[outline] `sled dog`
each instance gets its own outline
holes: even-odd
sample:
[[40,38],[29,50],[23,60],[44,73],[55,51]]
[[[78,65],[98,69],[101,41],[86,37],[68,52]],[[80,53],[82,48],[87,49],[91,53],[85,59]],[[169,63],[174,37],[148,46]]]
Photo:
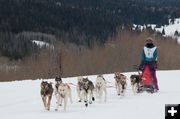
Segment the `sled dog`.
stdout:
[[71,90],[70,86],[68,84],[62,83],[60,84],[59,84],[57,92],[58,92],[57,102],[57,106],[55,110],[57,111],[59,107],[62,103],[64,100],[64,111],[66,111],[67,103],[69,97],[71,103],[72,103]]
[[83,79],[85,79],[81,76],[80,75],[77,79],[77,88],[76,88],[79,100],[80,103],[83,99],[84,101],[83,96]]
[[[63,83],[62,80],[62,78],[60,77],[56,77],[55,80],[55,96],[58,101],[59,96],[58,89],[58,88],[61,83]],[[56,101],[56,103],[57,103],[57,102]],[[61,105],[61,104],[60,103],[60,105]]]
[[106,81],[103,76],[104,75],[98,75],[96,79],[95,88],[96,94],[96,98],[100,99],[99,100],[99,103],[101,103],[103,94],[104,92],[104,100],[106,103],[107,99],[107,94],[106,85]]
[[141,84],[140,83],[142,79],[141,78],[139,75],[134,74],[130,76],[131,83],[132,89],[134,94],[138,93],[141,89]]
[[41,84],[41,91],[40,92],[44,106],[46,110],[50,110],[50,105],[53,92],[54,88],[53,90],[52,84],[47,82],[48,81],[42,81]]
[[82,96],[84,97],[85,106],[87,107],[88,105],[88,101],[90,105],[91,104],[93,103],[91,102],[95,100],[93,93],[95,88],[93,82],[91,81],[87,78],[83,78],[82,92]]
[[127,83],[126,80],[127,82],[127,77],[124,75],[118,72],[115,72],[114,75],[115,81],[115,85],[117,92],[118,95],[122,95],[120,94],[124,95],[126,87],[127,87]]

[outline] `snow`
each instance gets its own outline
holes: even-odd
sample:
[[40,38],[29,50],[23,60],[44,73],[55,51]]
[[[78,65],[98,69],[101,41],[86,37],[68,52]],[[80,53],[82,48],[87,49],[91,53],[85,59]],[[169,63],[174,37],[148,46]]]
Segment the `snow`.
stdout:
[[[127,119],[164,119],[165,111],[165,104],[175,104],[180,103],[180,88],[179,86],[180,82],[179,73],[180,75],[180,70],[175,70],[171,71],[158,71],[157,74],[160,90],[158,93],[150,94],[145,92],[140,94],[133,94],[131,88],[129,79],[128,82],[128,87],[125,96],[121,97],[117,96],[116,91],[114,87],[114,81],[113,74],[109,74],[103,75],[108,82],[107,97],[107,102],[99,103],[97,100],[92,104],[87,107],[84,106],[84,103],[79,103],[78,100],[76,90],[76,77],[63,78],[63,81],[67,83],[73,83],[70,85],[72,90],[73,104],[68,103],[66,113],[61,106],[59,111],[55,111],[56,103],[55,95],[52,99],[51,110],[49,111],[44,110],[43,104],[40,95],[40,86],[41,80],[28,80],[24,81],[2,82],[0,84],[0,107],[1,119],[25,119],[23,118],[30,119],[34,118],[41,119],[47,119],[51,118],[56,119],[62,118],[60,119],[109,119],[113,118],[118,119],[116,118]],[[88,76],[89,80],[95,81],[96,75]],[[123,73],[129,78],[131,74],[135,74],[132,72],[127,73]],[[54,83],[54,79],[47,80]]]
[[180,18],[176,18],[178,19],[175,19],[174,24],[170,23],[171,24],[163,26],[160,28],[156,28],[156,31],[162,32],[162,31],[164,27],[165,33],[165,35],[168,36],[174,36],[175,31],[176,31],[180,32]]
[[[176,18],[175,20],[174,18],[174,23],[172,23],[170,22],[171,20],[170,18],[169,20],[169,25],[166,25],[162,26],[159,28],[156,27],[156,24],[150,24],[142,26],[143,25],[138,25],[138,30],[139,28],[142,32],[143,29],[146,29],[146,27],[151,27],[153,31],[154,30],[158,32],[162,33],[164,27],[165,33],[165,35],[163,36],[167,37],[171,37],[175,39],[177,39],[177,40],[180,45],[180,36],[174,36],[176,30],[177,32],[178,30],[179,35],[180,33],[180,18]],[[136,24],[133,24],[133,28],[131,29],[135,30],[137,26]]]
[[51,45],[48,43],[43,41],[33,40],[31,41],[36,44],[41,48],[45,46],[46,47],[53,48],[53,45]]
[[180,18],[178,18],[174,20],[174,23],[170,23],[171,20],[169,20],[169,25],[162,26],[161,28],[155,28],[155,30],[161,32],[161,34],[164,27],[165,35],[163,36],[168,37],[166,36],[171,37],[172,37],[174,40],[175,38],[180,45],[180,36],[176,36],[174,35],[176,30],[177,32],[178,30],[179,35],[180,33]]

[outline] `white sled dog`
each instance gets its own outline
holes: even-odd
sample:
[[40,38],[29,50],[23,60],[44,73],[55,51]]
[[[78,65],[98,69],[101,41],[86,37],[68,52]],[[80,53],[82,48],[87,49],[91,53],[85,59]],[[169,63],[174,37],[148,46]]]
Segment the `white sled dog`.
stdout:
[[124,75],[118,72],[113,73],[115,74],[114,79],[115,77],[115,85],[117,92],[118,95],[122,95],[120,94],[124,95],[126,87],[127,87],[127,83],[126,80],[127,82],[127,77]]
[[93,95],[95,87],[94,86],[93,82],[91,81],[87,78],[83,78],[82,93],[82,95],[84,98],[85,105],[87,108],[88,104],[89,101],[89,104],[92,104],[92,101],[95,101],[94,94]]
[[83,79],[85,79],[81,76],[80,75],[77,79],[77,88],[76,88],[79,99],[79,101],[80,103],[83,99],[84,101],[83,92]]
[[99,100],[99,103],[101,103],[103,94],[104,91],[104,98],[105,96],[104,100],[106,103],[107,99],[107,94],[106,85],[106,81],[102,75],[98,75],[96,79],[95,87],[96,91],[96,98],[100,99]]
[[[62,80],[62,78],[60,77],[56,77],[55,80],[55,88],[53,89],[55,89],[54,93],[55,91],[55,96],[58,101],[59,96],[58,89],[58,88],[61,83],[63,83]],[[56,101],[56,103],[57,103],[57,102]],[[61,104],[60,105],[61,107]]]
[[64,100],[64,111],[66,111],[67,103],[69,97],[71,103],[72,103],[71,90],[70,86],[68,84],[62,83],[58,86],[58,91],[57,89],[59,96],[58,94],[57,107],[55,110],[57,111],[59,107],[62,103]]

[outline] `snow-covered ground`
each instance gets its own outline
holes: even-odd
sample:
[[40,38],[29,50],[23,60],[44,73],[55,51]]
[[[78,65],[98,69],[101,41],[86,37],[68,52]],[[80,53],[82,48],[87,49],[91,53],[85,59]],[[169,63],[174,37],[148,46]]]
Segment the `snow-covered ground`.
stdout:
[[[114,79],[112,74],[104,75],[105,79],[109,82],[108,84],[109,88],[107,90],[108,94],[107,98],[107,102],[99,104],[97,100],[92,104],[87,107],[84,106],[84,103],[79,103],[78,100],[75,86],[77,82],[75,77],[69,78],[63,78],[63,82],[71,83],[73,102],[73,104],[68,103],[67,110],[66,112],[62,110],[61,106],[59,111],[55,111],[56,103],[55,104],[56,99],[53,95],[51,110],[49,111],[44,110],[43,104],[40,95],[40,86],[41,80],[36,80],[34,81],[30,80],[22,81],[4,82],[0,83],[0,119],[30,119],[34,118],[41,119],[50,119],[48,118],[55,119],[112,119],[110,118],[119,119],[164,119],[165,111],[165,104],[175,104],[180,103],[180,80],[179,73],[180,75],[180,70],[175,70],[173,71],[158,71],[157,75],[159,82],[160,91],[154,94],[150,94],[145,92],[144,93],[133,95],[131,88],[129,80],[128,83],[128,88],[124,97],[117,96],[114,86]],[[95,81],[96,76],[88,76],[90,80]],[[128,77],[134,73],[124,73]],[[55,82],[52,79],[47,81]]]

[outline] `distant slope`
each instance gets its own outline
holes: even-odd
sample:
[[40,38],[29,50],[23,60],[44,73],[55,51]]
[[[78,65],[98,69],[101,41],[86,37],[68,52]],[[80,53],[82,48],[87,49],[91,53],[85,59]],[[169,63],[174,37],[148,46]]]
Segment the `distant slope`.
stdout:
[[[175,38],[180,39],[180,18],[176,19],[175,19],[172,24],[171,21],[169,25],[165,25],[160,28],[156,28],[156,31],[162,32],[162,31],[164,27],[164,32],[165,32],[164,36],[169,36]],[[175,33],[176,32],[178,33]]]
[[[174,0],[173,1],[167,0],[153,0],[149,1],[145,0],[0,0],[0,45],[0,52],[0,56],[5,56],[11,59],[18,60],[30,55],[36,53],[38,48],[31,43],[27,44],[26,37],[17,38],[17,34],[18,35],[24,32],[31,33],[42,33],[51,35],[57,39],[66,42],[70,42],[78,45],[82,45],[88,47],[92,47],[96,43],[100,46],[104,45],[104,44],[110,37],[115,36],[118,30],[125,26],[127,28],[131,28],[133,24],[138,24],[142,25],[147,24],[155,24],[161,26],[168,24],[168,19],[179,18],[180,16],[180,0]],[[35,47],[35,50],[30,47]],[[39,39],[43,41],[43,38]],[[28,48],[24,48],[25,45]],[[30,37],[29,33],[27,36]]]
[[169,19],[169,23],[166,25],[159,26],[156,24],[150,24],[142,26],[143,25],[138,25],[134,24],[132,29],[134,30],[138,30],[137,29],[142,31],[143,29],[147,29],[148,27],[155,31],[160,33],[165,37],[171,37],[178,40],[179,44],[180,42],[180,18],[176,18],[174,19]]

